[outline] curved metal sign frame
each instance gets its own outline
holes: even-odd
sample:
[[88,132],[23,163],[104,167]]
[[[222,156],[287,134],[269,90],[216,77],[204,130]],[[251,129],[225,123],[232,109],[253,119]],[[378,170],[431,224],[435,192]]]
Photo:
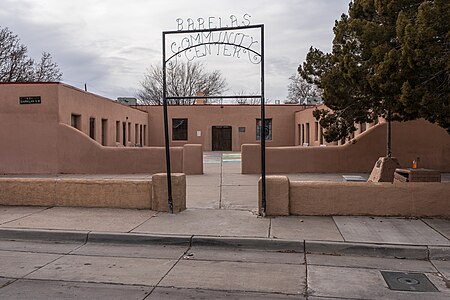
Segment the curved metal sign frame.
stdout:
[[[266,125],[265,112],[265,106],[264,89],[265,85],[264,78],[264,25],[260,25],[255,25],[235,27],[226,27],[210,29],[192,30],[164,31],[162,35],[163,69],[163,106],[164,120],[165,142],[166,165],[168,192],[168,204],[169,212],[173,213],[172,183],[171,174],[170,151],[168,111],[168,100],[183,99],[196,99],[200,97],[196,96],[167,96],[167,88],[166,75],[167,65],[175,58],[179,57],[184,53],[200,46],[215,45],[227,45],[242,49],[244,54],[248,52],[250,62],[261,65],[260,73],[261,81],[260,85],[261,89],[260,95],[252,95],[248,96],[244,95],[228,96],[202,96],[201,98],[207,99],[242,98],[261,98],[260,112],[261,124]],[[193,33],[198,34],[204,33],[221,32],[243,30],[249,29],[260,29],[260,53],[254,50],[241,44],[222,41],[213,41],[203,42],[185,47],[180,47],[178,51],[172,51],[173,53],[170,57],[166,58],[166,35],[189,34]],[[261,158],[261,209],[260,214],[265,215],[266,209],[266,188],[265,141],[264,130],[260,130]],[[254,56],[255,62],[252,61],[251,52]]]

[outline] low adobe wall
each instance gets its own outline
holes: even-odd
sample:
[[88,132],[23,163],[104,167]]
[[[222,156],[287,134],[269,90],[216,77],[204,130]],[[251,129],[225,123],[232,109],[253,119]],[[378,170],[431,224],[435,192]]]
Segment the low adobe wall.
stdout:
[[[290,182],[287,176],[267,176],[266,181],[267,196],[266,203],[266,215],[317,215],[321,216],[332,215],[358,215],[381,216],[428,217],[450,217],[450,203],[448,199],[450,192],[450,183],[399,183],[339,182]],[[271,191],[289,191],[282,193],[271,193]]]
[[[148,173],[152,174],[166,171],[165,147],[104,147],[72,127],[65,124],[59,124],[58,139],[60,142],[58,148],[58,169],[59,173],[88,174],[115,174],[138,173]],[[171,147],[171,171],[175,173],[198,174],[203,174],[202,148],[201,145],[186,145],[183,147]]]
[[[92,207],[138,209],[152,209],[158,211],[168,211],[167,196],[167,175],[162,173],[153,175],[152,180],[105,180],[83,179],[37,178],[0,178],[0,205],[37,206],[51,206]],[[172,174],[172,187],[174,212],[179,212],[186,209],[186,179],[185,174]]]
[[[266,147],[266,172],[270,174],[282,173],[336,173],[347,172],[351,173],[364,172],[370,172],[378,158],[385,155],[386,141],[386,124],[382,123],[369,129],[357,137],[353,143],[348,143],[342,146],[310,147]],[[450,135],[442,128],[423,120],[418,120],[401,123],[394,121],[392,128],[393,139],[392,144],[393,156],[397,158],[403,167],[409,167],[415,158],[420,157],[420,167],[438,170],[442,172],[450,172]],[[260,146],[247,144],[242,146],[242,174],[260,174]]]
[[42,206],[63,206],[86,207],[130,208],[131,209],[152,209],[152,184],[151,180],[143,181],[117,180],[90,180],[80,179],[34,178],[19,179],[15,178],[0,178],[0,205],[19,205]]

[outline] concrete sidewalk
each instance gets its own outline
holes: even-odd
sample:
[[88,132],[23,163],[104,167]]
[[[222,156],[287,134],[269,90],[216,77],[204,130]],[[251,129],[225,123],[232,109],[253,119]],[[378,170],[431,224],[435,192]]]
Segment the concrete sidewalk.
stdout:
[[221,240],[225,243],[246,244],[250,247],[270,247],[269,245],[281,245],[297,242],[298,248],[311,247],[311,252],[337,254],[351,254],[351,250],[359,255],[395,257],[392,251],[385,249],[395,249],[403,252],[404,257],[428,259],[429,255],[450,259],[450,221],[438,219],[415,219],[335,216],[331,217],[289,217],[261,218],[248,211],[226,210],[189,209],[179,214],[173,215],[140,210],[54,207],[50,208],[36,207],[0,207],[0,239],[54,239],[50,237],[55,234],[56,238],[84,240],[105,233],[109,242],[124,242],[137,243],[148,240],[156,236],[168,243],[172,243],[173,239],[195,240],[214,244]]
[[[145,210],[108,209],[100,208],[42,207],[16,207],[0,206],[0,238],[3,231],[6,236],[15,232],[29,232],[38,236],[43,232],[74,231],[86,234],[109,232],[114,233],[116,238],[126,240],[134,234],[149,236],[157,236],[210,237],[234,239],[261,240],[276,242],[291,241],[314,245],[324,245],[332,252],[356,244],[369,253],[374,249],[386,246],[398,249],[409,249],[418,247],[428,253],[437,251],[443,255],[449,255],[450,247],[450,221],[439,219],[416,219],[336,216],[332,217],[319,217],[313,216],[261,218],[256,215],[257,205],[257,183],[259,175],[240,175],[240,153],[216,153],[204,154],[204,175],[187,176],[187,211],[174,215]],[[300,180],[343,181],[342,174],[288,174],[291,179]],[[150,175],[122,175],[122,178],[139,179],[147,179]],[[80,175],[98,178],[116,178],[120,175]],[[368,174],[345,174],[367,178]]]

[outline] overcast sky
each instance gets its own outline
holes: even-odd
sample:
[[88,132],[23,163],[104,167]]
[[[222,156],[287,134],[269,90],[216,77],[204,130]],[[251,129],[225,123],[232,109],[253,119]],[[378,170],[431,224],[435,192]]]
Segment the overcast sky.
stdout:
[[[7,27],[20,37],[21,41],[28,46],[29,52],[33,58],[38,59],[43,51],[50,52],[63,73],[63,81],[76,87],[83,88],[86,82],[89,91],[114,99],[121,96],[134,96],[145,71],[151,64],[162,64],[162,31],[177,30],[177,18],[183,19],[185,25],[188,18],[194,19],[214,17],[216,24],[221,17],[222,24],[229,24],[231,15],[235,15],[239,23],[244,22],[244,14],[252,25],[265,24],[265,67],[266,97],[272,100],[285,100],[290,76],[295,73],[299,64],[304,61],[308,49],[312,45],[325,51],[330,51],[333,37],[332,28],[335,20],[348,10],[348,0],[201,0],[192,1],[172,0],[79,0],[73,1],[51,0],[0,0],[0,26]],[[202,61],[208,70],[220,69],[227,80],[229,89],[226,94],[249,93],[259,92],[259,67],[250,63],[249,59],[211,55],[196,60]],[[253,32],[254,39],[259,41],[259,35]]]

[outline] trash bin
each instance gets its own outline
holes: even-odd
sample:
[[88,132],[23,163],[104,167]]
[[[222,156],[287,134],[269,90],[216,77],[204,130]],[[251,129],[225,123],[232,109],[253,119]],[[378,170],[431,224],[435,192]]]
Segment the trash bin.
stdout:
[[439,171],[428,169],[418,168],[420,169],[405,168],[407,169],[396,169],[394,175],[394,182],[441,182],[441,175]]

